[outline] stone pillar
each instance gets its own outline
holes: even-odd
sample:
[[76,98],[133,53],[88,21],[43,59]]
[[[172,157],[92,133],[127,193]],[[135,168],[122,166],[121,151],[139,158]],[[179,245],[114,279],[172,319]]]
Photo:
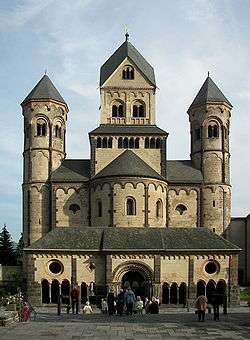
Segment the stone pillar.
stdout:
[[77,266],[76,257],[75,259],[72,255],[71,258],[71,286],[74,286],[76,284],[77,280]]
[[229,258],[229,273],[228,288],[229,306],[232,306],[239,305],[240,300],[239,297],[240,290],[239,292],[238,277],[238,255],[230,255]]
[[189,256],[188,271],[188,299],[192,301],[194,301],[196,297],[196,285],[194,283],[194,258],[193,256]]
[[179,303],[179,286],[177,286],[177,306]]
[[160,299],[160,302],[162,298],[161,289],[161,283],[160,279],[161,275],[161,259],[160,255],[155,255],[154,258],[154,274],[153,291],[153,296],[154,296]]
[[148,187],[149,186],[145,185],[145,189],[144,196],[145,200],[144,207],[145,208],[144,212],[145,218],[144,216],[145,221],[144,219],[144,225],[145,227],[149,227],[148,218],[148,197],[149,199],[148,191]]
[[110,255],[106,255],[106,285],[107,285],[109,289],[110,288],[112,287],[112,256]]

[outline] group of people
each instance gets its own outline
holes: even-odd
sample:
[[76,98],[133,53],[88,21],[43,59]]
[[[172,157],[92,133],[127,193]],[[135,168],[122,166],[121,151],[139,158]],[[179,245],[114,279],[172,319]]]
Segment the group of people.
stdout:
[[159,300],[153,296],[151,301],[146,297],[144,302],[140,296],[136,296],[133,290],[129,287],[123,290],[121,289],[116,297],[113,290],[109,292],[106,299],[103,298],[101,302],[101,309],[102,313],[107,313],[110,315],[117,314],[121,316],[124,312],[128,315],[137,314],[142,314],[145,309],[145,313],[154,314],[159,314]]
[[[205,295],[201,295],[196,299],[195,304],[196,309],[198,316],[198,321],[204,322],[205,321],[205,317],[206,311],[208,308],[208,300],[206,296]],[[211,295],[210,300],[211,304],[213,308],[213,313],[214,317],[213,317],[215,321],[219,321],[219,309],[220,305],[223,305],[223,309],[225,314],[225,310],[224,305],[225,303],[223,295],[214,293],[214,294]]]

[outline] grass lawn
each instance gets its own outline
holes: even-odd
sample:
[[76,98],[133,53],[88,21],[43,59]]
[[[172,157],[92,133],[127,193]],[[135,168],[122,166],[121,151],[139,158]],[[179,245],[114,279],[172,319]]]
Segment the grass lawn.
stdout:
[[244,301],[249,301],[250,303],[250,288],[247,288],[243,289],[240,293],[240,299]]

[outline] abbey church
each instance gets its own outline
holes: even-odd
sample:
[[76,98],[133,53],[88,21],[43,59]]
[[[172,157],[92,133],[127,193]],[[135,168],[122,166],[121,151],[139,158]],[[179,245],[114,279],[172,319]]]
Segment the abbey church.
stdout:
[[239,298],[237,277],[239,248],[221,236],[228,226],[231,218],[230,156],[229,149],[231,104],[209,76],[205,81],[187,111],[190,124],[190,160],[167,160],[168,133],[157,126],[155,104],[157,92],[154,69],[129,41],[126,34],[126,40],[100,68],[100,125],[89,133],[89,141],[78,141],[82,143],[90,143],[90,159],[67,159],[66,152],[67,118],[74,119],[74,113],[69,113],[68,106],[47,75],[42,78],[21,104],[24,119],[23,230],[25,245],[24,268],[27,280],[27,293],[29,301],[36,305],[56,303],[59,294],[68,295],[72,285],[78,284],[82,303],[91,298],[92,302],[106,295],[110,289],[117,291],[128,283],[141,298],[157,296],[163,304],[174,305],[186,304],[187,299],[192,301],[200,294],[206,294],[208,299],[214,290],[227,294],[230,305],[237,304]]

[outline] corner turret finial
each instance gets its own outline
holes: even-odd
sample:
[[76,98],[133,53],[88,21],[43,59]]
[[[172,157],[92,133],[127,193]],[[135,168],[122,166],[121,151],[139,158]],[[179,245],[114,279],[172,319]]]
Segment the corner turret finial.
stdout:
[[46,76],[47,74],[47,68],[45,68],[44,73]]
[[210,72],[208,70],[208,78],[210,76]]
[[129,36],[128,29],[126,26],[125,30],[126,34],[125,32],[125,40],[128,41],[129,40]]

